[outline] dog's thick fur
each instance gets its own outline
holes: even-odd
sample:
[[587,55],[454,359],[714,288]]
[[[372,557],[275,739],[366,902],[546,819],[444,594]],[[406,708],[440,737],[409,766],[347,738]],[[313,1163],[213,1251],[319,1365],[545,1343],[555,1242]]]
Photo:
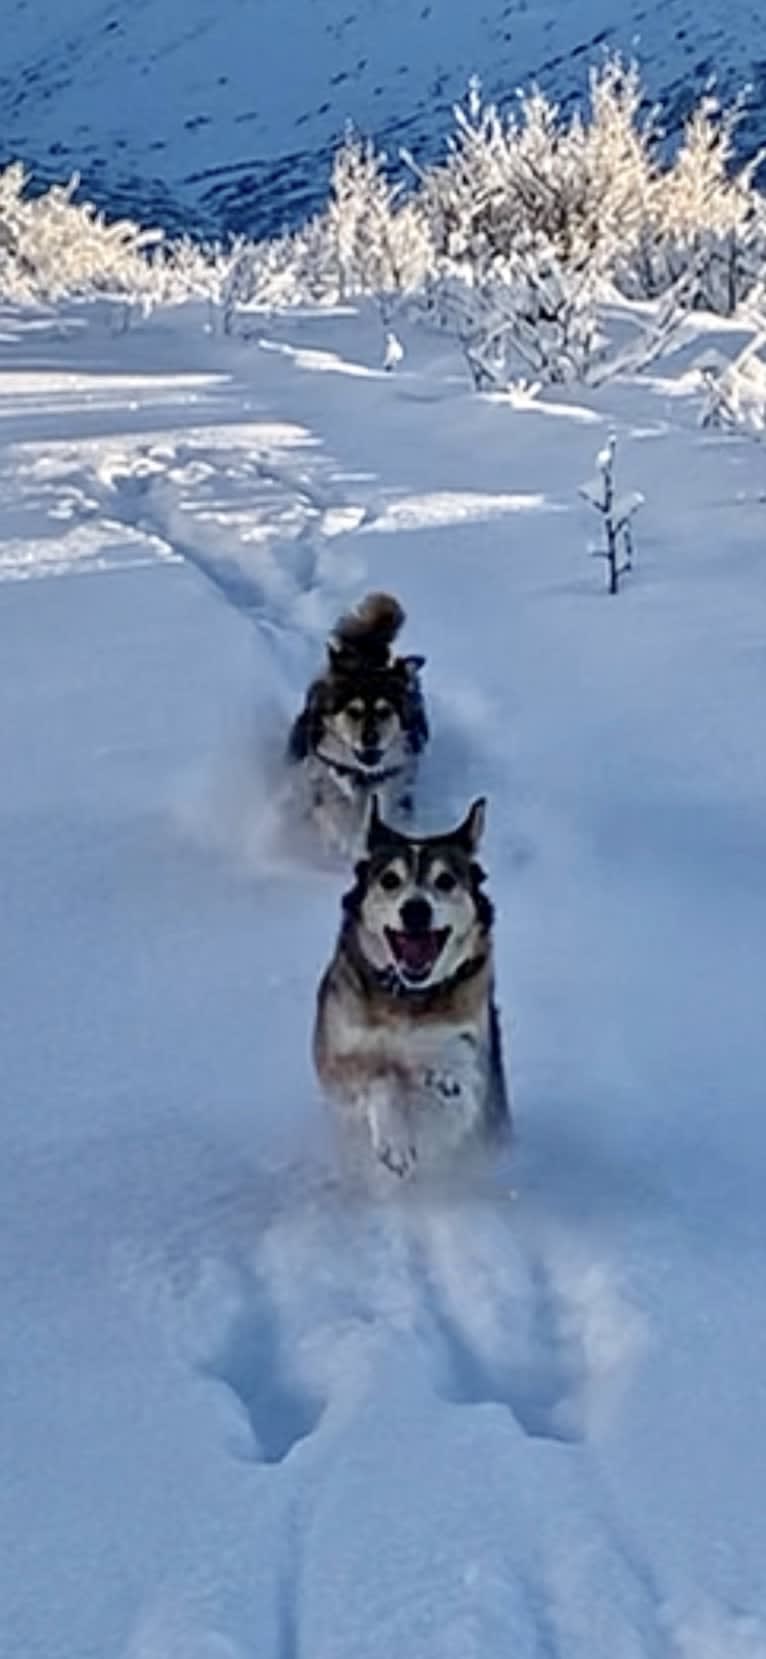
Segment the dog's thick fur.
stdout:
[[288,746],[288,761],[300,766],[307,810],[318,827],[324,844],[356,852],[365,831],[373,793],[377,793],[389,815],[406,816],[411,812],[417,759],[428,739],[428,728],[418,676],[425,660],[419,656],[394,656],[393,643],[405,620],[401,604],[389,594],[371,593],[354,609],[340,618],[327,643],[327,669],[309,688],[303,709],[292,726]]
[[343,919],[335,953],[318,989],[313,1058],[326,1094],[367,1127],[376,1157],[397,1175],[410,1174],[425,1147],[453,1148],[467,1138],[490,1137],[510,1128],[510,1111],[503,1069],[499,1021],[494,996],[491,903],[483,891],[484,874],[475,858],[483,826],[484,802],[477,801],[456,831],[417,840],[387,826],[373,803],[365,858],[357,865],[355,884],[343,900]]

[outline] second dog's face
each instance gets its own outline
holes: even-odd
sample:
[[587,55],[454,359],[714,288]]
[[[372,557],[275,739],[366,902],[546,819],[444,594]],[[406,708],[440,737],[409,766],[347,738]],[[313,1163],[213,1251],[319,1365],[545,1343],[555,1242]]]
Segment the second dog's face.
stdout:
[[376,771],[385,766],[388,757],[403,743],[404,737],[402,701],[393,685],[385,686],[382,675],[380,684],[366,680],[340,687],[331,707],[324,715],[324,736],[354,757],[354,762],[363,770]]
[[354,920],[359,948],[370,965],[379,973],[393,970],[404,986],[427,988],[450,978],[478,953],[492,915],[488,903],[479,891],[481,875],[474,860],[483,822],[483,803],[477,802],[460,828],[447,836],[413,840],[387,830],[376,817],[371,826],[369,860],[359,867],[357,887],[349,898],[348,908]]

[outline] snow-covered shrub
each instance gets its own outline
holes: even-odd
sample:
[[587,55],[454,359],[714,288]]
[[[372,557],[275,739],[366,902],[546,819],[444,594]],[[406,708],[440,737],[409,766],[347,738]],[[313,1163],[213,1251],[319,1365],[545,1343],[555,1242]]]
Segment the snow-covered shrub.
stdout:
[[391,183],[385,173],[386,157],[350,129],[335,156],[328,205],[297,231],[266,241],[236,240],[222,260],[222,283],[218,298],[225,332],[230,332],[236,314],[249,308],[285,309],[297,304],[334,304],[369,294],[377,299],[387,326],[393,299],[423,286],[431,263],[430,243],[424,217],[415,198],[402,199],[402,187]]
[[336,273],[330,268],[325,239],[317,219],[312,219],[297,232],[272,239],[253,242],[243,237],[235,240],[223,259],[221,288],[214,302],[220,306],[224,332],[232,332],[236,315],[250,309],[280,311],[301,304],[334,304],[339,298]]
[[36,197],[27,196],[27,180],[22,166],[15,165],[0,173],[0,298],[19,304],[54,303],[61,299],[89,300],[106,298],[114,302],[115,325],[126,328],[135,312],[146,314],[156,307],[203,299],[222,314],[234,273],[246,251],[263,272],[274,257],[275,243],[251,244],[241,238],[229,245],[197,242],[187,235],[168,241],[161,230],[143,228],[129,220],[110,221],[90,204],[74,200],[79,181],[75,175],[66,186],[56,186]]
[[580,487],[580,494],[598,513],[602,520],[604,540],[590,547],[591,554],[606,561],[609,594],[618,594],[621,577],[632,569],[634,554],[632,530],[632,519],[644,500],[640,492],[633,491],[621,497],[616,496],[614,472],[615,466],[616,438],[612,433],[596,458],[597,472],[596,477]]
[[163,241],[150,256],[153,288],[157,305],[172,305],[191,300],[204,300],[220,306],[233,251],[219,243],[196,242],[187,234],[172,240]]
[[[655,154],[656,115],[642,116],[642,90],[637,68],[611,56],[589,74],[590,116],[564,120],[555,106],[537,90],[519,95],[517,108],[504,118],[493,104],[483,104],[478,81],[471,82],[466,103],[457,107],[446,161],[420,172],[412,160],[434,250],[434,270],[423,294],[428,316],[457,335],[476,387],[513,384],[521,372],[547,384],[606,378],[622,366],[621,356],[610,366],[600,319],[602,302],[613,290],[620,270],[632,270],[656,209],[659,169]],[[660,331],[650,328],[632,349],[633,359],[652,358],[668,330],[666,318]],[[687,290],[668,278],[664,286],[673,290],[674,319],[687,302]],[[633,294],[641,293],[641,284],[632,280]]]
[[766,428],[766,319],[755,330],[752,336],[732,360],[715,351],[708,352],[697,364],[704,392],[700,424],[706,428],[743,431],[760,438]]
[[[225,333],[247,309],[282,309],[298,304],[332,304],[369,296],[378,301],[384,337],[402,296],[413,296],[431,320],[455,333],[477,386],[514,384],[523,376],[541,383],[598,380],[651,359],[685,311],[702,306],[730,314],[759,286],[766,268],[766,208],[753,180],[759,157],[737,168],[733,141],[742,105],[725,110],[707,96],[691,115],[674,161],[661,160],[657,111],[647,114],[637,67],[612,55],[589,72],[589,106],[583,114],[565,115],[538,89],[519,92],[509,113],[484,100],[476,79],[457,109],[444,160],[423,168],[411,157],[412,188],[390,178],[384,153],[349,128],[335,155],[327,206],[296,231],[260,242],[241,236],[225,244],[200,244],[185,236],[173,241],[126,220],[111,223],[91,205],[76,201],[77,179],[31,198],[21,166],[0,171],[0,297],[24,304],[108,296],[123,326],[137,310],[204,298]],[[661,302],[657,317],[621,356],[606,350],[603,310],[616,293],[622,301]]]
[[531,375],[539,384],[559,384],[587,380],[591,369],[599,360],[602,343],[596,309],[594,284],[589,271],[570,273],[553,254],[538,253],[519,260],[504,282],[487,280],[477,286],[457,277],[446,277],[430,287],[428,304],[443,326],[458,339],[476,390],[506,388]]
[[478,80],[471,81],[466,104],[455,107],[455,133],[449,138],[447,160],[418,174],[421,197],[438,263],[455,274],[468,266],[476,283],[489,276],[503,280],[509,263],[517,264],[520,250],[541,252],[567,269],[589,267],[593,274],[611,270],[617,250],[638,233],[653,175],[651,124],[639,122],[641,91],[638,70],[614,57],[590,73],[590,120],[575,116],[565,122],[558,109],[537,88],[519,95],[517,108],[503,117],[494,104],[483,104]]
[[478,81],[471,81],[466,102],[458,107],[445,161],[421,171],[410,157],[430,232],[437,271],[484,290],[488,283],[514,290],[541,274],[544,290],[554,281],[560,293],[570,278],[588,277],[574,288],[582,307],[586,290],[595,305],[600,283],[610,283],[628,299],[654,299],[673,293],[675,304],[732,313],[750,290],[766,260],[766,212],[753,180],[760,156],[736,169],[733,142],[742,104],[724,110],[713,97],[705,97],[689,118],[673,165],[661,165],[658,149],[659,111],[642,114],[644,101],[638,69],[612,56],[589,73],[589,112],[566,119],[540,91],[522,92],[509,115],[483,102]]
[[704,97],[686,122],[683,139],[672,165],[653,179],[638,243],[621,257],[618,268],[623,290],[651,298],[663,294],[685,276],[689,278],[689,305],[731,316],[757,280],[766,258],[766,224],[763,199],[752,182],[761,158],[758,154],[740,168],[735,167],[734,136],[741,113],[740,101],[726,109],[711,95]]
[[685,277],[656,304],[627,306],[618,299],[607,304],[599,282],[587,266],[582,272],[570,271],[551,256],[547,262],[520,264],[516,280],[473,287],[455,277],[429,283],[424,313],[458,340],[476,390],[582,383],[597,386],[619,376],[641,372],[667,349],[688,318],[688,282]]
[[344,300],[368,293],[382,300],[413,291],[423,285],[431,262],[431,246],[426,222],[419,203],[413,196],[402,200],[403,188],[387,179],[385,155],[350,129],[334,160],[329,201],[326,210],[314,221],[313,252],[325,281],[336,287],[338,299]]
[[90,204],[73,200],[80,181],[75,174],[65,186],[55,185],[42,195],[30,198],[26,193],[27,176],[17,163],[0,173],[0,298],[21,303],[52,302],[62,298],[90,299],[107,296],[151,306],[155,289],[152,267],[146,253],[164,240],[162,231],[142,228],[128,220],[110,221]]

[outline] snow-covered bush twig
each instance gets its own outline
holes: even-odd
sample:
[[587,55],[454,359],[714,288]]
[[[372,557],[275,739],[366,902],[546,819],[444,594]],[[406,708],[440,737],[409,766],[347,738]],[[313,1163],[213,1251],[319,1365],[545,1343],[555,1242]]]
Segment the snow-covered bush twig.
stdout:
[[597,476],[581,487],[579,493],[601,516],[604,533],[604,541],[590,548],[592,555],[606,560],[609,594],[618,594],[621,577],[633,568],[634,555],[632,520],[644,499],[640,492],[631,492],[621,497],[616,497],[614,471],[615,465],[616,437],[612,433],[597,456]]

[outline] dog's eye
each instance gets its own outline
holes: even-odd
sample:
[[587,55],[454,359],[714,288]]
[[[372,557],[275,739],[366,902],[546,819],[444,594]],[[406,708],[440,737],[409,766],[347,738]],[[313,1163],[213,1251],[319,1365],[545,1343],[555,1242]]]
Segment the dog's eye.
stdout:
[[391,711],[390,706],[386,701],[376,701],[374,708],[374,712],[377,718],[382,720],[388,717]]
[[381,887],[387,892],[392,893],[398,890],[402,885],[402,881],[399,875],[392,869],[388,869],[381,874],[380,883]]
[[457,884],[456,879],[449,871],[444,870],[435,878],[434,885],[439,892],[446,894],[451,893],[455,888]]
[[364,712],[363,706],[359,703],[352,703],[347,706],[346,712],[349,718],[353,721],[359,721],[363,718]]

